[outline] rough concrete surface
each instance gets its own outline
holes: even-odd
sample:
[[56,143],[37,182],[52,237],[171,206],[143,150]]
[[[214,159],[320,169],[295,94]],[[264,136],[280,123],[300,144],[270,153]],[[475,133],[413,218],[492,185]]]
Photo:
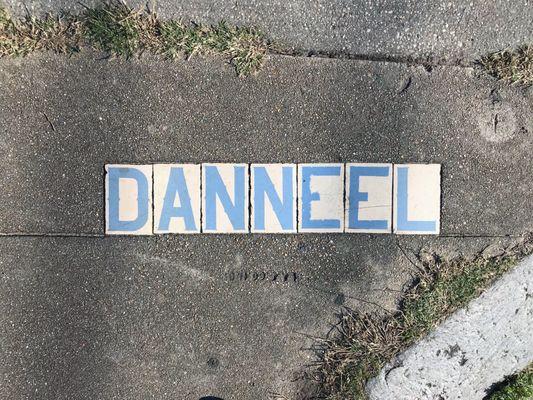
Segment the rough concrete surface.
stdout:
[[0,110],[1,126],[0,159],[8,166],[0,177],[0,231],[7,233],[104,233],[103,165],[109,163],[194,162],[347,162],[442,163],[442,208],[441,233],[448,235],[511,235],[533,230],[533,182],[530,178],[533,162],[530,153],[533,143],[533,90],[502,86],[468,68],[440,67],[428,72],[423,68],[391,63],[272,57],[265,70],[255,77],[240,79],[220,60],[194,59],[190,61],[166,62],[151,58],[106,61],[90,57],[67,57],[43,55],[14,60],[0,60]]
[[[412,259],[422,248],[448,258],[485,251],[498,252],[522,233],[533,229],[530,149],[533,141],[531,89],[503,86],[469,68],[439,67],[432,70],[401,64],[272,56],[257,77],[239,78],[222,60],[197,58],[172,62],[150,57],[127,60],[104,60],[94,54],[65,57],[37,53],[25,59],[0,59],[0,159],[4,168],[0,178],[0,389],[0,399],[194,399],[210,395],[228,400],[267,399],[275,393],[299,400],[315,389],[309,381],[298,379],[315,357],[310,336],[327,336],[341,305],[368,310],[377,305],[394,310],[401,289],[412,277]],[[105,163],[214,162],[429,162],[442,164],[442,237],[400,237],[391,235],[331,234],[282,235],[103,237],[104,167]]]
[[[486,0],[441,2],[432,0],[359,0],[355,1],[337,0],[291,0],[244,1],[238,0],[200,0],[184,1],[162,0],[131,0],[130,4],[143,7],[147,4],[164,18],[184,19],[202,23],[213,23],[223,20],[232,23],[257,26],[271,38],[282,43],[311,53],[322,52],[338,54],[344,53],[367,56],[410,57],[417,59],[428,58],[441,62],[471,61],[486,53],[520,45],[533,40],[533,7],[530,0]],[[3,0],[17,15],[24,15],[27,9],[34,13],[83,10],[83,4],[89,6],[102,3],[98,0],[88,0],[81,2],[66,0]]]
[[[72,238],[3,238],[0,242],[2,257],[1,267],[3,281],[0,298],[2,332],[0,339],[2,349],[0,398],[119,398],[192,399],[207,395],[217,395],[226,399],[267,398],[269,391],[286,391],[298,368],[312,359],[313,353],[304,349],[311,343],[304,335],[322,335],[334,321],[334,313],[342,303],[355,304],[349,297],[362,295],[368,301],[394,296],[382,290],[389,282],[395,286],[403,268],[388,268],[396,251],[391,236],[371,237],[333,241],[327,236],[306,237],[290,236],[253,237],[247,236],[188,237],[169,236],[157,238],[110,238],[100,239]],[[377,251],[384,246],[394,251],[385,253]]]
[[429,400],[448,399],[483,400],[493,384],[525,368],[533,359],[533,335],[531,335],[531,326],[533,319],[533,257],[529,257],[521,262],[515,269],[505,275],[477,299],[473,300],[465,309],[459,310],[433,331],[429,336],[410,348],[390,362],[381,372],[378,377],[370,381],[367,388],[371,400]]
[[[79,238],[75,237],[0,237],[0,399],[198,399],[209,394],[226,400],[269,399],[275,392],[293,400],[303,400],[316,390],[312,382],[301,378],[317,356],[310,348],[317,343],[309,337],[324,337],[336,321],[336,314],[341,306],[366,310],[374,310],[373,303],[392,310],[403,284],[409,281],[413,267],[399,247],[411,258],[422,248],[447,256],[467,255],[485,248],[496,240],[484,238],[469,239],[414,237],[397,239],[390,235],[199,235],[186,236]],[[499,238],[498,245],[504,247],[511,241]]]

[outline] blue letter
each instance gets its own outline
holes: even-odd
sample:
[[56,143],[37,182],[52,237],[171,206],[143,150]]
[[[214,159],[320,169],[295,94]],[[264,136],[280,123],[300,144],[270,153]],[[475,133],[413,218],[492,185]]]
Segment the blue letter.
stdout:
[[397,170],[398,177],[397,178],[397,186],[398,184],[397,193],[397,229],[403,231],[435,232],[436,226],[436,221],[408,221],[408,167],[398,167]]
[[348,222],[349,229],[387,230],[388,221],[384,220],[359,220],[359,203],[368,201],[368,193],[359,191],[359,178],[362,176],[368,176],[385,177],[389,176],[389,167],[384,166],[380,167],[376,166],[372,167],[354,166],[350,166],[350,188],[349,199]]
[[[148,216],[148,182],[146,176],[139,170],[132,168],[127,168],[111,167],[108,172],[108,210],[108,227],[109,231],[135,231],[141,228],[146,224]],[[134,179],[137,183],[138,192],[137,201],[137,216],[135,220],[131,221],[121,221],[119,218],[119,189],[120,179]]]
[[[189,193],[184,174],[183,168],[171,167],[169,178],[163,204],[159,226],[159,230],[169,230],[170,218],[176,218],[180,217],[184,219],[185,227],[186,231],[196,231],[196,227]],[[174,201],[176,193],[178,194],[180,201],[180,207],[174,207]]]
[[265,167],[254,167],[254,199],[253,207],[255,219],[255,229],[260,230],[265,230],[265,194],[269,199],[278,220],[283,230],[294,230],[293,221],[294,221],[293,210],[294,195],[293,190],[293,179],[294,167],[282,167],[282,192],[283,200],[282,202],[267,172]]
[[205,175],[205,206],[206,230],[217,230],[216,200],[217,196],[220,201],[232,225],[235,230],[245,230],[245,212],[246,208],[245,199],[245,168],[242,166],[234,166],[234,204],[232,203],[227,190],[216,166],[206,166],[204,171]]
[[302,192],[301,207],[302,205],[301,215],[302,221],[301,225],[303,229],[308,229],[312,228],[317,229],[336,229],[340,228],[341,224],[340,220],[336,219],[331,219],[317,220],[311,219],[311,201],[320,201],[320,194],[317,192],[311,192],[310,186],[311,176],[340,176],[341,168],[337,166],[328,166],[330,167],[318,166],[314,167],[310,166],[302,166],[302,176],[301,180],[302,184],[301,194]]

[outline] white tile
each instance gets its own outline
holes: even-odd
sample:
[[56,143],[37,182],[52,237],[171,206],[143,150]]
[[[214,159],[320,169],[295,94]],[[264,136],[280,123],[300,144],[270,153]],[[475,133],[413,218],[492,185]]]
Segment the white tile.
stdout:
[[394,165],[394,209],[393,214],[394,218],[393,231],[398,234],[439,234],[440,228],[440,204],[441,182],[440,173],[442,167],[438,164],[403,164],[399,165]]
[[154,186],[154,233],[180,233],[184,234],[193,233],[199,233],[201,229],[200,212],[201,201],[200,190],[201,183],[200,178],[201,165],[197,164],[157,164],[153,166]]
[[296,209],[297,205],[296,179],[297,171],[295,164],[251,164],[251,231],[254,233],[293,233],[297,231]]
[[330,164],[298,164],[298,232],[343,232],[344,226],[344,164],[336,163]]
[[248,164],[202,164],[202,231],[206,233],[247,233],[249,230],[249,204],[248,195],[249,189]]
[[346,163],[346,197],[345,232],[358,233],[391,233],[392,217],[392,164],[366,163]]
[[119,234],[124,235],[152,235],[152,165],[127,165],[109,164],[105,166],[106,174],[105,180],[106,196],[106,234],[111,235]]

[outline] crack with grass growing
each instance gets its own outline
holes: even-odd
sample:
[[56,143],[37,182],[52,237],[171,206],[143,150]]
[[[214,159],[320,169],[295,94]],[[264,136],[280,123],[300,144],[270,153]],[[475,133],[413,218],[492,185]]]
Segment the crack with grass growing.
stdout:
[[533,44],[525,45],[515,50],[507,50],[490,54],[473,63],[467,60],[440,60],[432,56],[395,56],[383,54],[353,54],[342,51],[322,51],[298,49],[271,41],[260,31],[254,27],[232,25],[222,21],[214,25],[206,25],[159,19],[155,12],[142,8],[134,9],[123,0],[109,0],[96,7],[87,7],[81,14],[48,14],[41,18],[29,15],[22,19],[13,18],[4,6],[0,5],[0,56],[25,56],[36,51],[51,51],[62,54],[73,54],[86,47],[105,52],[110,56],[130,58],[148,52],[171,59],[181,56],[190,57],[196,54],[215,54],[227,58],[239,76],[254,74],[262,67],[267,54],[281,55],[293,57],[311,57],[397,63],[411,65],[421,65],[429,72],[435,65],[471,67],[477,64],[488,73],[506,82],[528,85],[533,84]]
[[53,16],[49,14],[42,18],[31,16],[19,20],[12,17],[5,8],[0,6],[0,56],[25,56],[36,51],[51,51],[62,54],[73,54],[85,47],[103,51],[112,56],[129,58],[147,52],[173,59],[184,54],[187,58],[195,54],[216,54],[228,59],[240,76],[253,74],[259,70],[262,65],[270,44],[264,35],[254,27],[236,26],[221,22],[215,25],[186,24],[173,20],[160,20],[154,12],[141,9],[134,9],[122,1],[112,0],[94,8],[88,8],[80,15],[69,15]]
[[342,400],[346,399],[363,400],[367,398],[365,388],[368,380],[376,376],[384,366],[398,354],[425,336],[452,313],[465,306],[472,300],[477,297],[499,277],[516,265],[519,260],[533,252],[533,234],[527,234],[514,245],[510,247],[501,255],[487,258],[480,254],[471,259],[459,258],[445,261],[434,254],[420,254],[419,259],[421,266],[417,268],[417,274],[410,288],[403,294],[398,312],[387,314],[382,312],[366,313],[345,309],[336,328],[337,333],[331,338],[319,343],[319,359],[315,370],[310,373],[320,384],[320,398],[331,400]]
[[528,44],[520,47],[515,50],[506,50],[493,53],[481,58],[479,63],[485,70],[489,74],[502,81],[512,84],[519,84],[528,86],[533,84],[533,44]]

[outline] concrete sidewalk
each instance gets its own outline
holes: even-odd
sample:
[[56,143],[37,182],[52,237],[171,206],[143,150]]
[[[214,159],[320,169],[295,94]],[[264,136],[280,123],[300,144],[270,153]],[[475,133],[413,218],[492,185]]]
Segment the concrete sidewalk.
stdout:
[[[239,79],[232,68],[216,57],[168,61],[153,56],[118,61],[85,51],[71,57],[37,53],[21,59],[0,59],[0,157],[3,167],[0,184],[0,399],[198,399],[207,395],[229,400],[280,398],[302,400],[317,392],[315,383],[301,378],[315,360],[314,337],[325,337],[337,321],[336,314],[343,305],[357,310],[395,309],[403,286],[412,279],[412,259],[423,250],[447,257],[497,254],[533,227],[533,191],[531,150],[533,145],[533,89],[502,85],[471,67],[474,60],[491,51],[517,46],[533,39],[533,9],[527,1],[432,2],[428,1],[255,1],[197,0],[186,2],[160,0],[151,6],[162,17],[213,23],[223,19],[234,24],[257,25],[270,38],[306,57],[270,56],[258,75]],[[150,237],[104,237],[104,164],[152,162],[347,162],[442,163],[442,213],[440,237],[347,234],[154,236]],[[3,1],[16,14],[83,10],[81,3],[62,0]],[[145,0],[129,3],[144,6]]]
[[[197,399],[212,394],[224,399],[267,399],[274,392],[292,399],[305,399],[317,390],[314,382],[302,378],[315,360],[313,337],[324,337],[336,322],[336,314],[341,306],[375,311],[375,304],[392,310],[403,284],[409,281],[413,268],[392,236],[342,235],[203,236],[142,238],[0,237],[0,327],[0,345],[2,349],[0,398],[65,399],[125,398],[130,399]],[[494,244],[498,248],[510,244],[509,240],[479,239],[412,238],[400,239],[400,247],[410,256],[422,248],[444,255],[468,255]]]
[[0,231],[6,233],[103,233],[103,168],[106,163],[198,162],[395,162],[442,163],[442,234],[495,236],[520,234],[533,229],[533,218],[529,207],[533,202],[533,184],[529,176],[533,168],[530,152],[533,141],[533,122],[529,114],[533,104],[532,89],[503,86],[469,68],[439,67],[429,73],[422,67],[410,67],[403,64],[282,57],[272,57],[259,76],[240,79],[220,61],[196,59],[189,61],[165,62],[152,58],[124,61],[108,61],[85,57],[64,58],[60,56],[36,55],[22,60],[0,60],[0,83],[4,95],[0,100],[0,115],[3,121],[1,150],[6,168],[0,179]]
[[[402,286],[410,280],[412,265],[408,258],[423,248],[445,257],[498,251],[522,233],[533,230],[531,163],[533,94],[531,89],[503,86],[469,68],[439,67],[428,72],[425,68],[394,63],[282,57],[272,57],[258,76],[241,79],[220,60],[195,58],[189,61],[164,62],[159,59],[99,60],[93,55],[68,58],[43,54],[15,60],[0,59],[1,113],[0,156],[5,168],[0,178],[0,269],[3,284],[0,289],[0,345],[2,349],[0,398],[62,398],[196,399],[210,394],[228,399],[264,399],[276,392],[298,400],[316,389],[310,382],[297,379],[314,358],[310,336],[326,336],[341,305],[372,310],[372,302],[393,310]],[[179,162],[183,161],[308,162],[442,162],[442,237],[400,237],[389,235],[295,235],[103,237],[103,168],[105,163]]]

